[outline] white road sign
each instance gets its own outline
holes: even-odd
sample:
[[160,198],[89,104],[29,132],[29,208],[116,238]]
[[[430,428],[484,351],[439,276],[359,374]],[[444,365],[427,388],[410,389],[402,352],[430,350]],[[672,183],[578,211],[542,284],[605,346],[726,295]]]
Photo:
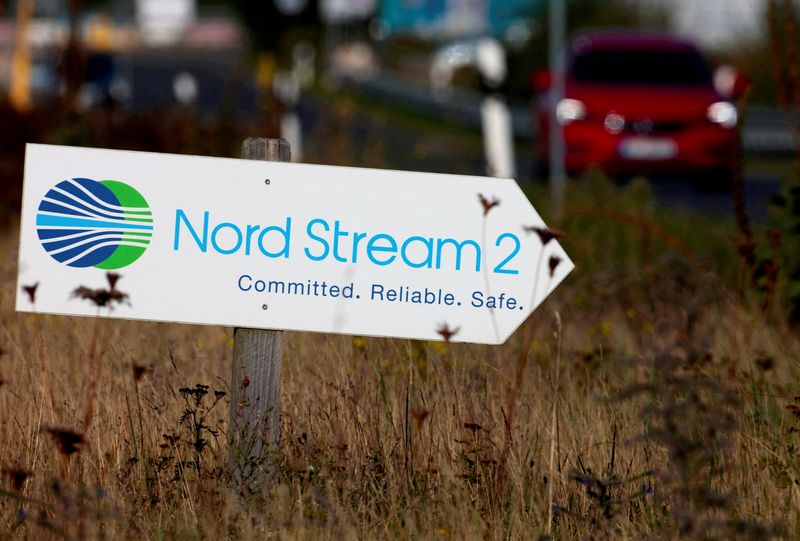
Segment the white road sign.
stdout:
[[[28,144],[26,156],[19,261],[17,311],[265,328],[437,340],[455,330],[452,341],[502,344],[574,266],[513,179],[502,179]],[[107,282],[108,272],[121,276],[112,289]],[[23,289],[38,284],[34,301]]]

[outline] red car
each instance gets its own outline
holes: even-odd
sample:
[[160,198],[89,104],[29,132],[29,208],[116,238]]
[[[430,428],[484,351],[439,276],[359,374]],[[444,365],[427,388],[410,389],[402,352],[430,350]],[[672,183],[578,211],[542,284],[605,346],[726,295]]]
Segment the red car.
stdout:
[[[556,117],[563,128],[565,144],[565,165],[569,174],[579,173],[594,164],[610,174],[641,174],[663,172],[707,172],[716,175],[729,173],[736,144],[737,109],[732,102],[747,84],[740,76],[728,74],[728,95],[724,97],[714,84],[714,77],[707,61],[695,45],[688,40],[665,34],[630,32],[596,32],[579,36],[572,42],[566,62],[565,96],[556,106]],[[552,101],[548,93],[542,92],[538,101],[539,134],[538,157],[545,165],[548,154],[549,108]],[[541,72],[535,76],[534,86],[543,92],[549,85],[549,75]]]

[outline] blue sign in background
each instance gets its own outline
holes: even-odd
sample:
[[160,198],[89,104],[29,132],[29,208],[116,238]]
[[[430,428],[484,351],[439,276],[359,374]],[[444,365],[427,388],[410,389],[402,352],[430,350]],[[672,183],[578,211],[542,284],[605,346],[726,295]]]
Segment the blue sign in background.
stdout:
[[386,0],[381,3],[380,13],[381,21],[389,32],[418,32],[435,26],[443,21],[446,11],[447,0]]
[[509,26],[522,19],[529,19],[541,13],[544,4],[543,0],[385,0],[380,3],[380,19],[388,33],[406,33],[429,34],[443,32],[450,37],[457,37],[452,34],[459,28],[458,20],[459,14],[471,12],[470,15],[475,16],[474,11],[480,11],[478,18],[484,22],[483,28],[476,29],[473,34],[490,34],[502,37]]

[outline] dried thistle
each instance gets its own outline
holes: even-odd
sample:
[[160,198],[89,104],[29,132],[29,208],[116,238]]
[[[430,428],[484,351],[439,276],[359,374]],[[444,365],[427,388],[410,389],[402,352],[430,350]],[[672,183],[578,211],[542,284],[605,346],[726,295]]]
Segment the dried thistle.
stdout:
[[766,372],[770,370],[774,367],[774,360],[771,356],[765,355],[759,355],[755,360],[756,363],[760,370]]
[[416,428],[418,430],[420,430],[424,422],[427,418],[429,416],[430,412],[426,410],[422,410],[418,411],[414,410],[416,411],[412,411],[412,416],[415,422]]
[[780,267],[778,263],[771,259],[765,259],[760,261],[754,273],[754,278],[758,281],[761,288],[765,294],[762,306],[762,311],[766,313],[768,310],[774,297],[777,287],[778,278],[780,271]]
[[776,249],[780,248],[782,240],[782,234],[780,230],[774,229],[769,229],[766,234],[769,241],[772,247]]
[[539,238],[543,246],[545,246],[551,241],[555,239],[560,239],[564,238],[565,234],[563,231],[537,226],[523,226],[524,231],[527,233],[535,233]]
[[44,430],[48,432],[54,439],[60,453],[68,458],[73,454],[79,451],[81,446],[84,442],[84,438],[83,434],[77,432],[69,429],[56,427],[45,427]]
[[[605,478],[598,477],[592,471],[590,467],[582,471],[573,469],[569,473],[569,478],[583,485],[587,497],[604,519],[609,520],[622,511],[623,505],[654,493],[653,486],[649,479],[654,475],[654,471],[648,470],[627,478],[623,478],[613,472]],[[561,511],[577,517],[586,518],[574,511],[561,507]],[[629,495],[623,497],[616,493],[626,488]],[[632,489],[626,486],[635,486]]]
[[499,206],[500,202],[497,198],[493,196],[491,200],[486,198],[483,194],[478,194],[479,200],[482,206],[483,210],[483,216],[487,216],[490,210],[495,207]]
[[134,380],[138,382],[146,373],[150,371],[150,368],[142,365],[133,364],[132,369]]
[[2,473],[11,480],[11,485],[14,491],[19,492],[21,491],[25,482],[32,474],[32,472],[28,470],[20,468],[2,468]]
[[179,440],[180,442],[181,437],[174,432],[170,434],[162,434],[165,441],[165,443],[160,444],[160,447],[163,448],[176,445]]
[[452,329],[445,323],[435,330],[443,339],[446,343],[450,342],[453,336],[454,336],[460,331],[460,327],[452,328]]
[[32,285],[23,285],[22,287],[23,291],[27,294],[31,303],[35,303],[35,298],[37,289],[40,283],[38,282]]
[[128,295],[115,289],[108,290],[104,289],[92,289],[84,286],[80,286],[72,292],[71,298],[78,298],[91,301],[98,307],[112,307],[114,303],[120,304],[128,300]]
[[736,247],[738,252],[741,257],[750,268],[755,267],[755,254],[756,244],[754,240],[746,236],[743,236],[735,241]]
[[800,419],[800,395],[793,397],[794,403],[785,406],[785,408],[794,418]]
[[115,290],[116,284],[121,277],[121,275],[117,273],[111,272],[107,272],[106,275],[110,290]]
[[548,265],[550,278],[552,278],[556,269],[562,260],[562,258],[553,254],[549,259]]
[[196,384],[194,388],[187,387],[183,387],[179,389],[179,393],[188,401],[189,397],[193,398],[195,405],[198,408],[203,399],[208,393],[209,387],[208,385],[200,384]]

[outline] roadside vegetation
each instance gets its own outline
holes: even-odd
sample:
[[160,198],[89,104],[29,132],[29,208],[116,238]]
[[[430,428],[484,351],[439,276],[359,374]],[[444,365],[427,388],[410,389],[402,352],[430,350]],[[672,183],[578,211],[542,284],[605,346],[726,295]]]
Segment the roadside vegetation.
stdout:
[[[619,187],[595,171],[569,184],[565,219],[545,221],[567,234],[560,240],[577,268],[505,345],[499,347],[296,333],[284,334],[281,441],[252,465],[269,471],[260,481],[232,467],[227,444],[230,386],[232,347],[232,329],[15,313],[14,304],[18,292],[33,302],[43,293],[33,283],[18,291],[16,281],[19,195],[25,141],[234,156],[246,135],[274,136],[265,118],[243,125],[228,118],[196,119],[188,111],[163,111],[139,118],[108,109],[79,116],[46,109],[20,115],[0,105],[0,146],[0,451],[0,538],[23,539],[716,539],[794,539],[800,536],[800,358],[797,247],[800,192],[787,170],[785,187],[766,223],[750,221],[736,183],[730,195],[734,218],[658,207],[643,179]],[[398,142],[376,137],[370,127],[394,123],[397,140],[418,139],[401,150],[422,169],[468,173],[480,149],[475,141],[395,122],[391,111],[358,107],[357,99],[333,98],[308,141],[305,162],[395,168]],[[96,290],[76,283],[76,303],[94,303],[102,315],[126,295],[124,271]],[[534,185],[527,190],[535,206],[546,213],[549,203],[545,187]]]
[[[800,532],[800,364],[800,345],[787,319],[780,284],[768,292],[748,278],[747,265],[737,250],[735,225],[718,218],[654,209],[644,181],[617,188],[597,174],[572,184],[563,243],[578,268],[515,335],[501,347],[287,333],[284,358],[282,441],[262,458],[271,470],[265,483],[244,482],[228,468],[226,437],[232,335],[230,329],[13,313],[17,230],[13,224],[3,230],[0,270],[0,487],[0,532],[18,538],[103,538],[464,539],[594,539],[627,538],[738,539],[795,538]],[[91,291],[72,302],[96,302],[100,313],[110,309],[107,297]],[[125,294],[124,274],[106,289]],[[544,194],[534,189],[530,196],[543,208]]]

